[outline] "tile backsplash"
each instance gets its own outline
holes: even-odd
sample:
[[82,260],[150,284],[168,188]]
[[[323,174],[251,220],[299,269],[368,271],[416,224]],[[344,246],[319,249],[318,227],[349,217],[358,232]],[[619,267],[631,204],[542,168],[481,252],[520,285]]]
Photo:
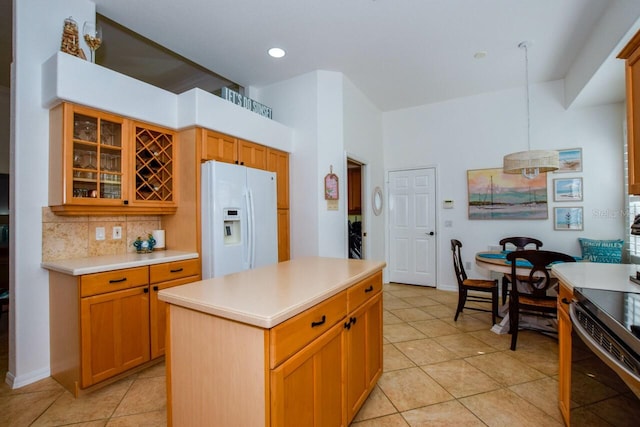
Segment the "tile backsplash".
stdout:
[[[122,254],[136,251],[132,244],[138,236],[144,237],[153,230],[160,228],[161,221],[159,216],[59,216],[54,214],[49,207],[42,207],[42,261],[54,261],[58,260],[91,256]],[[105,240],[96,240],[96,227],[105,227]],[[113,229],[116,225],[122,228],[122,239],[112,239]]]

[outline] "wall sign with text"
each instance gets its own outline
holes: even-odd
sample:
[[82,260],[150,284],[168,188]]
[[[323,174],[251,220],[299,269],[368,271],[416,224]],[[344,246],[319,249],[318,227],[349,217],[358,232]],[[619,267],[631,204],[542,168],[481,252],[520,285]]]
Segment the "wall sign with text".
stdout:
[[221,96],[222,98],[251,111],[267,118],[272,119],[272,109],[269,107],[262,104],[228,88],[223,87],[221,91]]

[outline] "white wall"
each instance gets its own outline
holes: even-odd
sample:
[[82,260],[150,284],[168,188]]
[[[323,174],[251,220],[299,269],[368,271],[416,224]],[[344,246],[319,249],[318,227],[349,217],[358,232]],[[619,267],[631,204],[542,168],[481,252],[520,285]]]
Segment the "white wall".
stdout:
[[48,202],[48,171],[49,111],[42,106],[42,63],[59,50],[64,19],[71,15],[80,23],[95,17],[95,4],[84,0],[71,0],[56,3],[55,7],[47,0],[14,0],[14,41],[15,45],[14,62],[12,70],[14,107],[14,133],[11,137],[13,175],[11,179],[11,227],[13,231],[10,249],[12,263],[11,278],[10,342],[9,367],[7,382],[17,387],[49,376],[49,364],[48,273],[40,267],[42,242],[41,208]]
[[317,188],[318,165],[316,160],[318,155],[317,117],[318,113],[317,72],[306,74],[254,92],[251,96],[273,109],[273,119],[294,129],[293,134],[293,152],[290,156],[290,226],[291,258],[318,255],[319,247],[318,220],[319,212],[319,200],[315,195]]
[[[563,109],[563,82],[557,81],[531,87],[531,149],[559,149],[580,147],[583,151],[583,172],[571,174],[548,174],[549,220],[504,220],[500,221],[468,220],[466,170],[501,167],[504,154],[527,149],[526,128],[526,101],[524,88],[485,94],[383,114],[383,122],[385,171],[436,164],[437,171],[438,259],[437,266],[438,286],[444,288],[455,287],[449,240],[458,237],[463,243],[463,257],[474,266],[469,275],[488,276],[487,271],[476,271],[473,262],[474,253],[496,244],[501,238],[511,235],[526,235],[542,239],[545,249],[580,255],[577,237],[600,238],[624,238],[626,231],[624,223],[623,156],[623,134],[624,106],[617,104],[570,110]],[[554,203],[552,191],[553,178],[583,177],[584,201],[576,203]],[[584,206],[584,231],[553,231],[553,210],[554,206]],[[443,199],[452,199],[455,203],[455,209],[442,209]],[[445,228],[443,223],[448,220],[453,222],[453,227]]]
[[346,152],[367,164],[365,182],[363,190],[363,210],[365,214],[363,226],[363,231],[368,235],[363,239],[365,250],[365,258],[375,260],[385,260],[384,243],[384,214],[375,216],[371,207],[372,190],[377,186],[384,189],[384,177],[382,131],[382,113],[352,83],[349,79],[345,77],[343,86],[344,102],[344,144]]
[[0,87],[0,173],[6,174],[9,173],[10,165],[10,88]]

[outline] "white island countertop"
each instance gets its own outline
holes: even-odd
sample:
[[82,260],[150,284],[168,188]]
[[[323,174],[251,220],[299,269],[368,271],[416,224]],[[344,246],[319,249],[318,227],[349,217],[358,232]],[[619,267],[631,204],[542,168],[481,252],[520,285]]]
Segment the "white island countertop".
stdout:
[[386,263],[377,261],[315,257],[304,257],[285,262],[166,289],[159,292],[159,299],[165,302],[221,317],[264,328],[271,328],[338,293],[370,275],[383,269]]
[[640,286],[630,280],[630,276],[636,276],[636,264],[614,264],[587,262],[578,262],[576,263],[560,263],[552,266],[552,273],[566,285],[572,289],[575,287],[582,288],[598,289],[640,293]]
[[130,253],[118,255],[105,255],[45,262],[41,262],[41,267],[62,273],[75,276],[87,274],[104,272],[122,269],[191,259],[198,258],[199,254],[196,252],[190,252],[171,250],[158,250],[147,254]]

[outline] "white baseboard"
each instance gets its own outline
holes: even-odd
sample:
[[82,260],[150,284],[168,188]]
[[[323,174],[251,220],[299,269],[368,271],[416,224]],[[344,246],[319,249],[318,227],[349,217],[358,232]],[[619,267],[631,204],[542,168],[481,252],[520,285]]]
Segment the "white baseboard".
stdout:
[[6,373],[5,382],[9,385],[11,389],[15,389],[20,388],[38,381],[46,378],[50,377],[50,368],[44,368],[37,371],[33,371],[24,375],[21,375],[17,377],[12,374],[14,373],[8,372]]

